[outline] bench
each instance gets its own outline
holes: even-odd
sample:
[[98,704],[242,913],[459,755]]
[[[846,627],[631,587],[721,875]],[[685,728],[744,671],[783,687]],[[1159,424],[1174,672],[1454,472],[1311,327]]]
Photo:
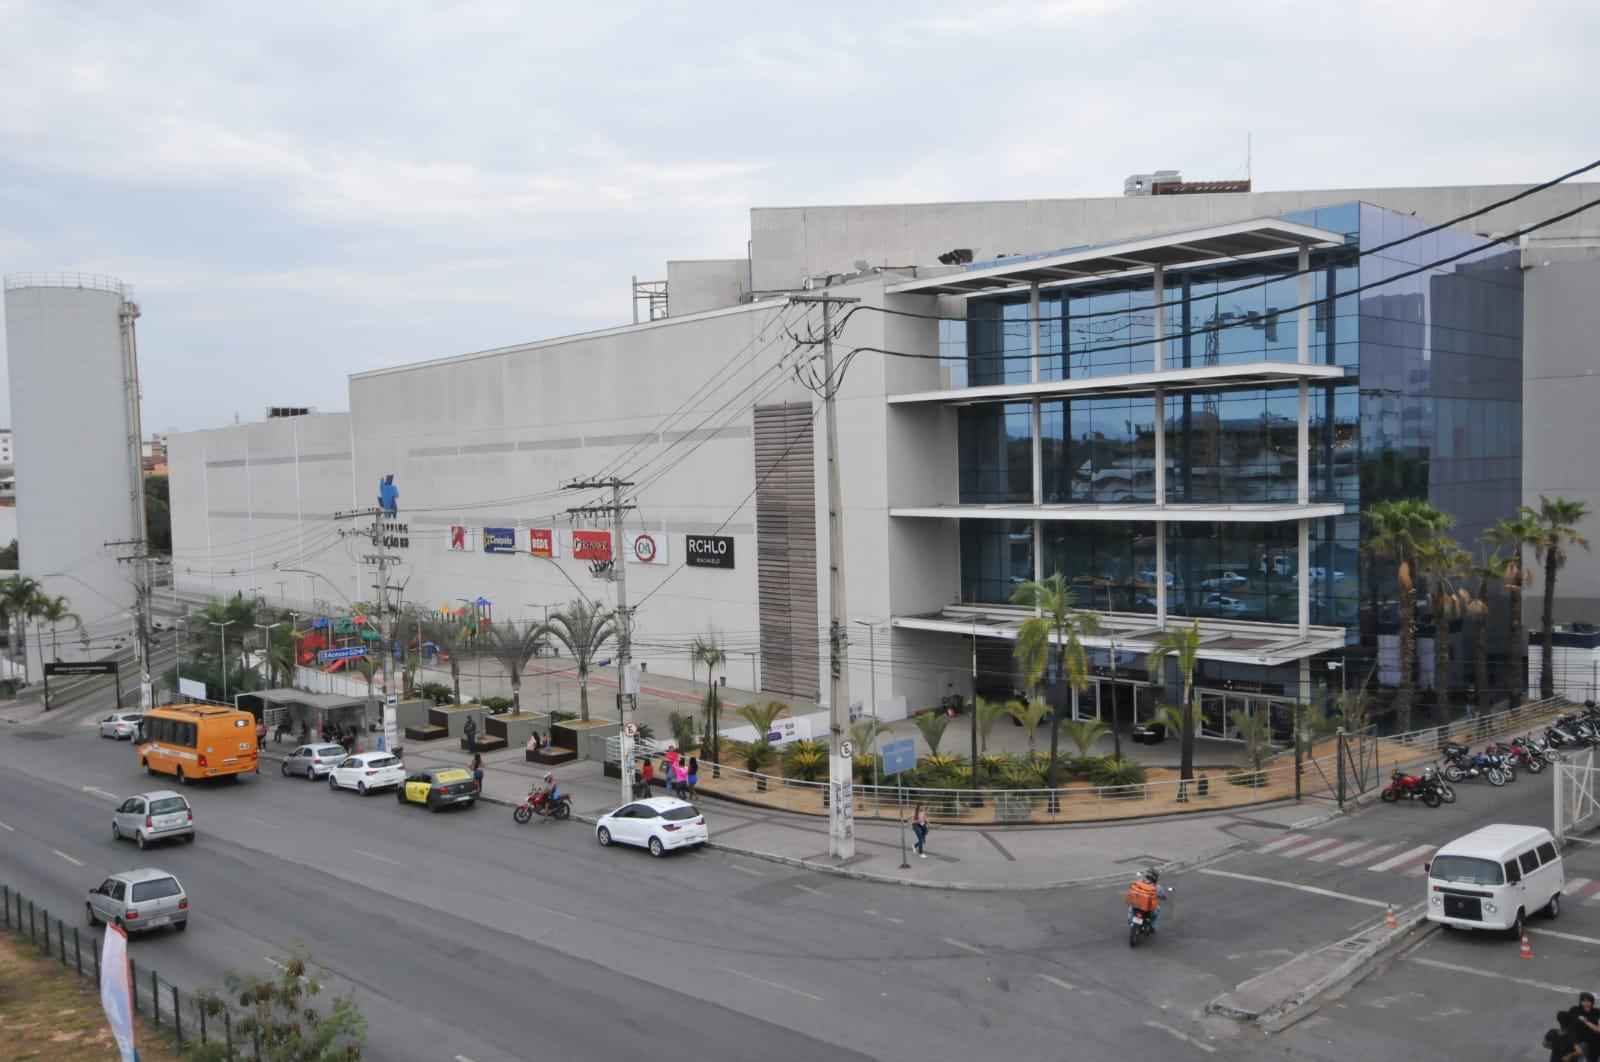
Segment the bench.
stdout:
[[448,736],[448,728],[431,724],[426,724],[419,726],[409,726],[404,728],[405,739],[419,741],[428,741],[437,740]]
[[[507,744],[504,738],[491,735],[479,734],[476,740],[476,751],[481,754],[500,750],[506,748]],[[460,746],[463,751],[472,751],[466,738],[462,737],[460,741]]]

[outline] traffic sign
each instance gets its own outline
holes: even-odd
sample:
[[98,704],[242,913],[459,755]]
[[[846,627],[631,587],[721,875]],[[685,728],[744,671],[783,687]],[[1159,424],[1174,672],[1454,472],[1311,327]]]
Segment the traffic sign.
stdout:
[[630,739],[636,738],[638,733],[638,726],[636,722],[630,721],[623,725],[624,734]]
[[883,763],[882,776],[892,777],[902,772],[913,769],[916,763],[915,746],[912,738],[885,743],[881,748]]
[[854,749],[853,744],[850,740],[840,742],[839,751],[840,756],[847,759],[853,758]]
[[364,657],[368,652],[365,646],[353,646],[343,648],[323,650],[318,652],[318,658],[321,663]]

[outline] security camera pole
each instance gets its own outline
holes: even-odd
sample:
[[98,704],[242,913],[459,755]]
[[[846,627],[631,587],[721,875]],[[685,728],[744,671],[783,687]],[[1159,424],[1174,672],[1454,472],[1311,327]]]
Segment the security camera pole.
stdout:
[[832,346],[833,306],[857,303],[860,299],[825,295],[791,295],[791,303],[821,304],[823,313],[821,345],[823,362],[822,396],[824,408],[828,482],[829,635],[830,787],[830,854],[841,861],[853,858],[855,851],[853,824],[853,750],[848,739],[848,629],[846,623],[846,591],[842,521],[842,506],[835,399],[839,381],[835,378]]

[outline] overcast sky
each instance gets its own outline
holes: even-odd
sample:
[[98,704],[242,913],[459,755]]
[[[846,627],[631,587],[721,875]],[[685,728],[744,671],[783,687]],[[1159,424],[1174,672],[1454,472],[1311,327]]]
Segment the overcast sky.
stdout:
[[1194,179],[1244,176],[1246,131],[1253,132],[1257,189],[1536,181],[1595,155],[1597,4],[1587,3],[1125,3],[1108,0],[891,4],[868,3],[627,5],[489,2],[232,4],[0,0],[0,270],[112,273],[137,288],[147,430],[188,429],[259,418],[269,403],[346,409],[346,373],[627,322],[629,275],[664,279],[666,258],[743,256],[751,206],[1120,194],[1124,175],[1175,166]]

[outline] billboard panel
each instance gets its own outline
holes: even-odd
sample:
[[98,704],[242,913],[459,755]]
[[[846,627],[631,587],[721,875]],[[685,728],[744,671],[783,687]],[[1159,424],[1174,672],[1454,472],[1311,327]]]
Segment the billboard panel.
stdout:
[[573,557],[580,560],[607,561],[612,559],[612,541],[611,532],[602,530],[576,530],[572,531]]

